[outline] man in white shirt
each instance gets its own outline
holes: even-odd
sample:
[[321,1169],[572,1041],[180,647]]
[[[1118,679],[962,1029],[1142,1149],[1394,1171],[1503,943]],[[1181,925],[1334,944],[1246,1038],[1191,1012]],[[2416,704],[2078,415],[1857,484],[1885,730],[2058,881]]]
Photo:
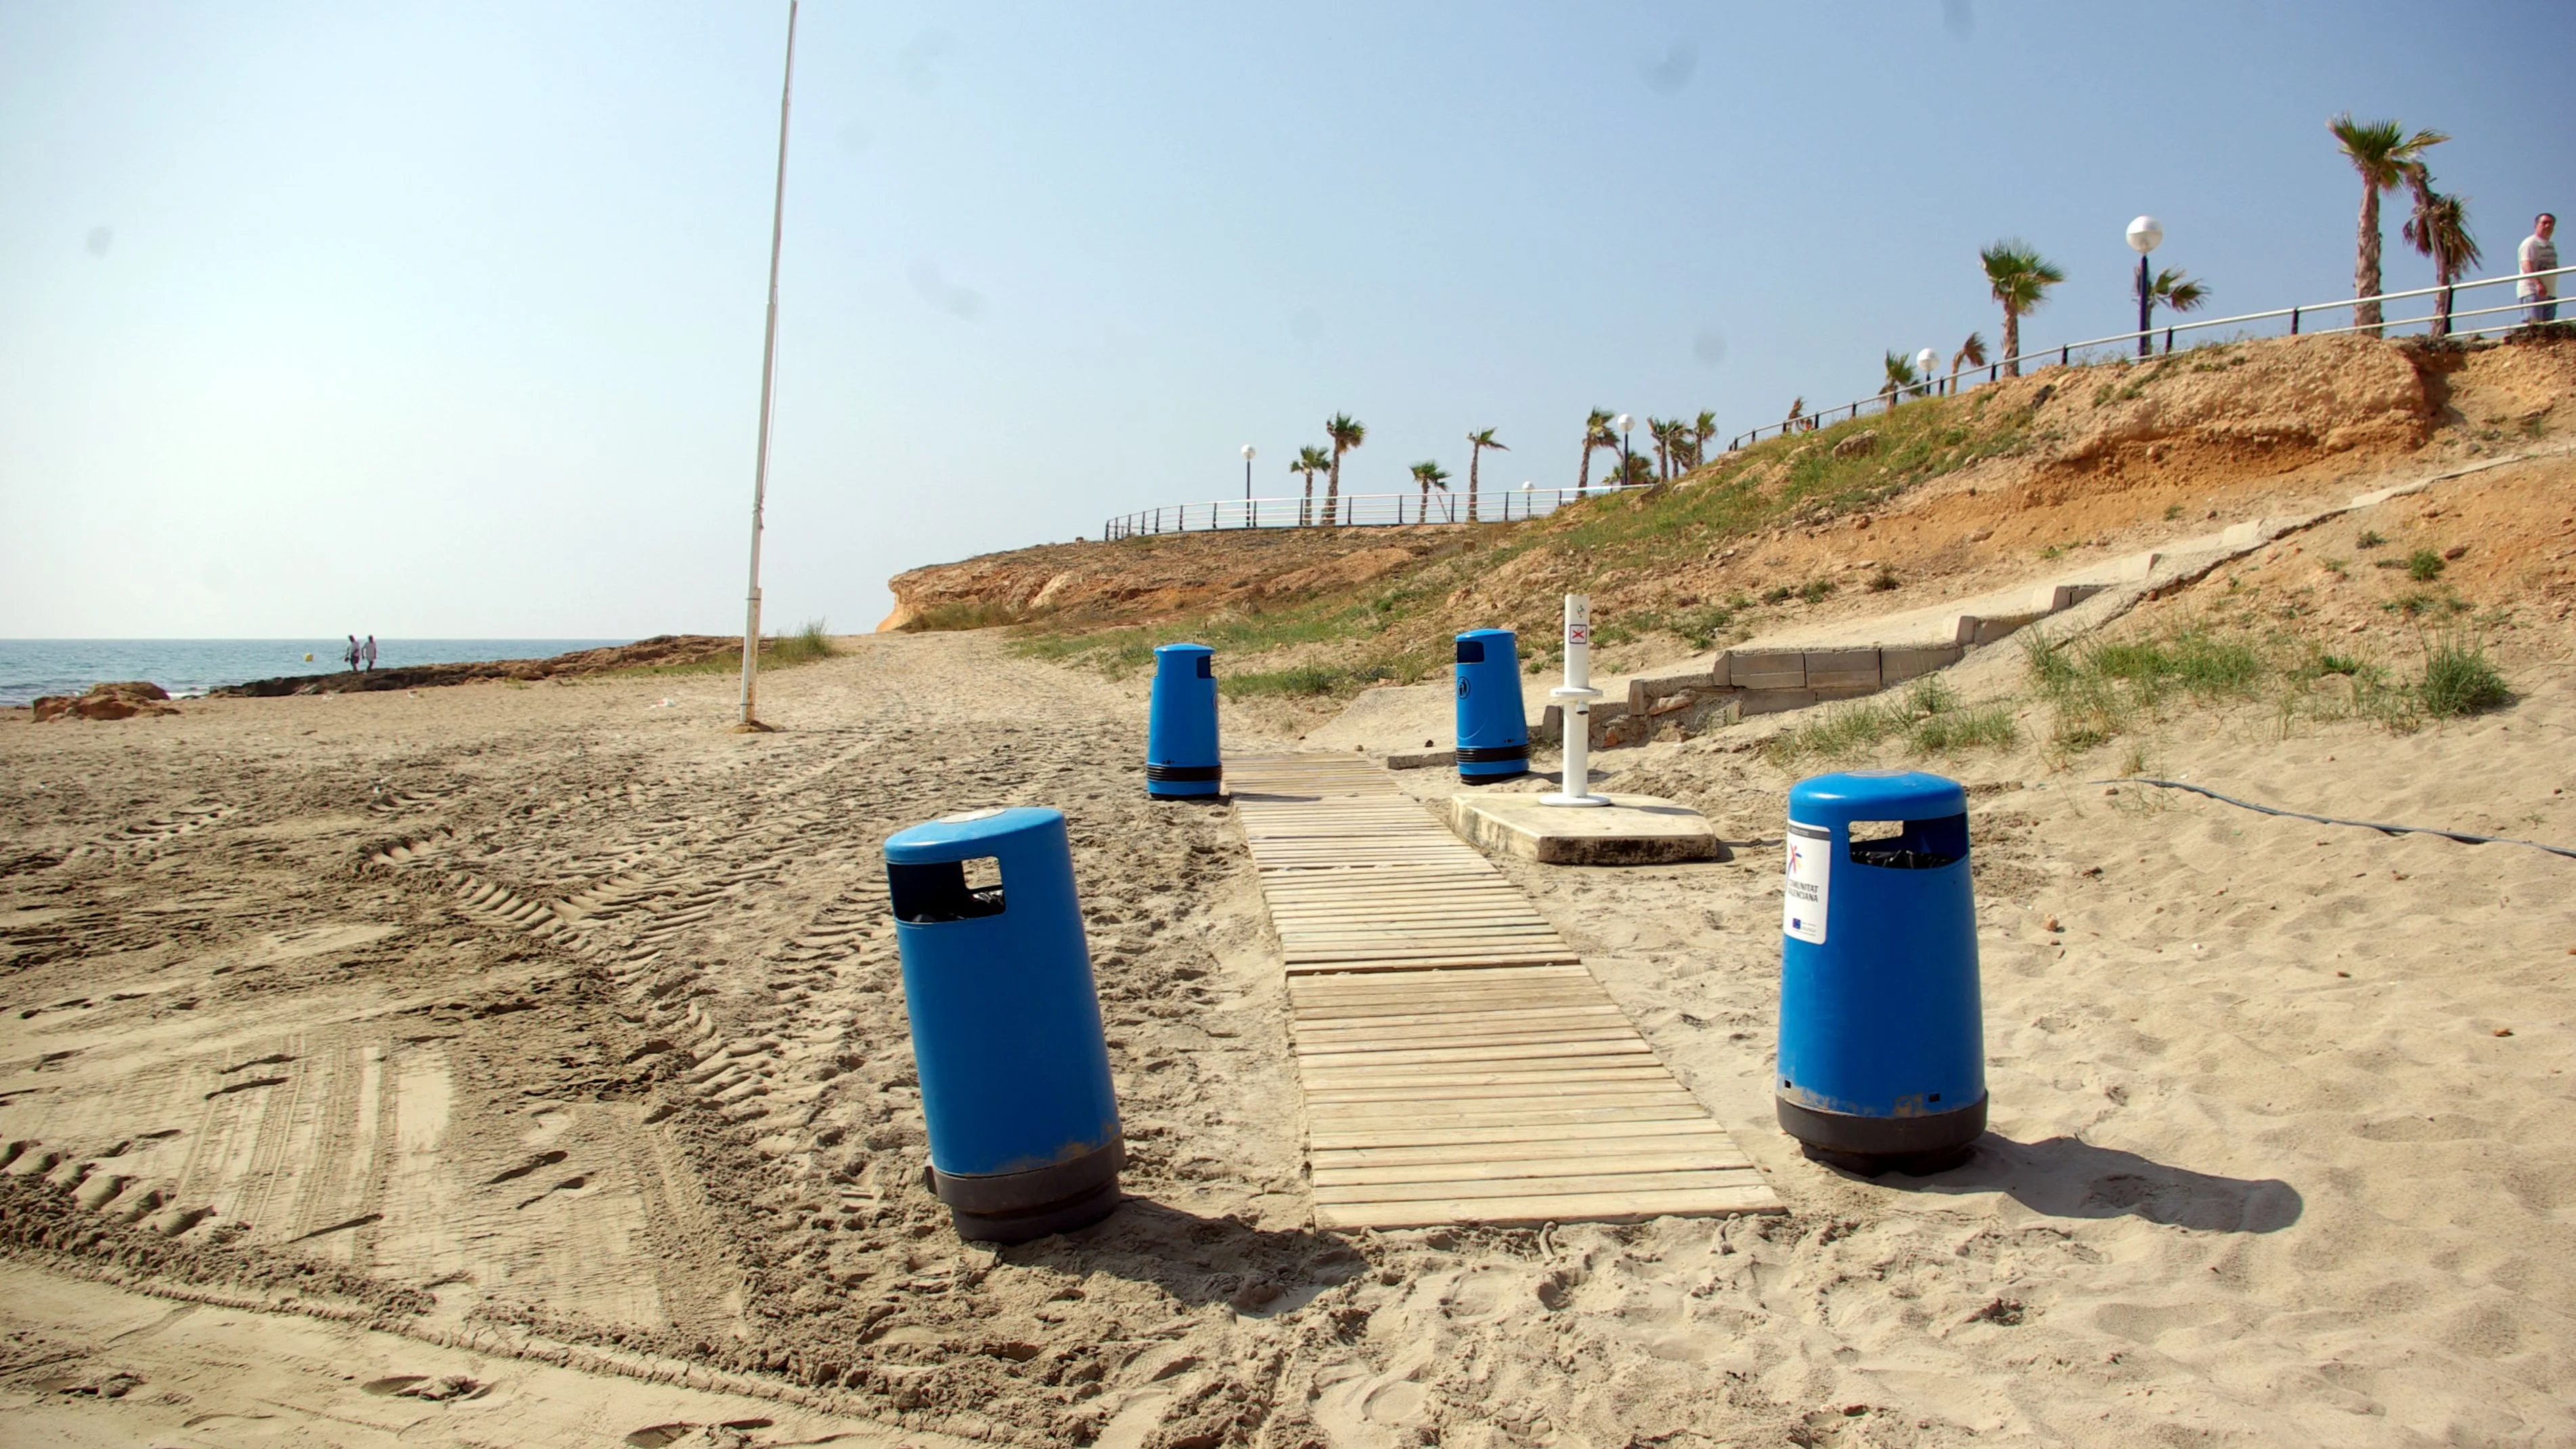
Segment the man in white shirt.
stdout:
[[2524,276],[2517,286],[2518,298],[2527,305],[2526,322],[2533,325],[2555,322],[2557,312],[2555,300],[2557,277],[2531,275],[2555,270],[2561,265],[2552,239],[2555,225],[2554,214],[2543,212],[2537,217],[2533,234],[2522,241],[2518,252],[2519,270]]

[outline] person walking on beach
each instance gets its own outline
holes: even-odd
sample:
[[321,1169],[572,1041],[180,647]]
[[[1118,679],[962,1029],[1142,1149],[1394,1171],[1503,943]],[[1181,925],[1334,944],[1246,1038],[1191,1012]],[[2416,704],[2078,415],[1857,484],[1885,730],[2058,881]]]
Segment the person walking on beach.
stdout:
[[377,663],[378,649],[375,637],[371,633],[366,639],[362,647],[363,666],[366,671],[373,671]]
[[2526,304],[2526,322],[2532,326],[2556,321],[2556,277],[2532,274],[2554,271],[2560,264],[2553,240],[2555,221],[2554,214],[2543,212],[2536,217],[2533,234],[2522,241],[2519,248],[2519,271],[2524,275],[2518,286],[2518,299]]
[[361,648],[355,636],[349,635],[343,653],[343,658],[348,670],[354,673],[358,668],[361,656]]

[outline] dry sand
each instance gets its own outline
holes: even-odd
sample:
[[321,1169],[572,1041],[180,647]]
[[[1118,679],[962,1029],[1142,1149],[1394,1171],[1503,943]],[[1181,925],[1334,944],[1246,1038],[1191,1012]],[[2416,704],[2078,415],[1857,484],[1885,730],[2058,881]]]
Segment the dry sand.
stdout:
[[[175,719],[0,727],[0,1141],[23,1143],[0,1176],[0,1422],[75,1442],[898,1442],[1339,1445],[2576,1444],[2576,1124],[2570,1124],[2576,860],[2316,826],[2128,786],[2115,795],[2035,750],[1960,764],[1974,795],[1994,1129],[1970,1165],[1933,1179],[1857,1180],[1804,1161],[1769,1122],[1782,775],[1725,737],[1604,755],[1620,786],[1691,797],[1741,846],[1729,863],[1585,872],[1504,863],[1791,1204],[1785,1216],[1333,1235],[1309,1229],[1278,956],[1223,809],[1143,800],[1141,690],[1013,659],[979,636],[862,640],[847,657],[766,680],[774,736],[725,734],[731,681],[700,677],[189,704]],[[1097,1230],[1002,1251],[961,1247],[917,1181],[924,1148],[876,848],[888,832],[956,808],[1043,803],[1069,812],[1132,1154],[1128,1205]],[[2350,723],[2279,732],[2251,713],[2178,716],[2155,737],[2159,771],[2294,806],[2576,842],[2576,702],[2560,662],[2517,665],[2513,709],[2405,737]]]

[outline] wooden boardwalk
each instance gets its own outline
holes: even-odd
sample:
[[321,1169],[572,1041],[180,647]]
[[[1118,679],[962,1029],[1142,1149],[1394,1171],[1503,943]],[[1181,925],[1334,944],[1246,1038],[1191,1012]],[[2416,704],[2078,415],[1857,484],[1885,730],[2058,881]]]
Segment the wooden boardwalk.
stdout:
[[1283,948],[1306,1111],[1317,1223],[1328,1228],[1395,1227],[1465,1222],[1514,1223],[1779,1210],[1780,1202],[1733,1140],[1675,1080],[1567,944],[1493,864],[1393,786],[1380,768],[1357,756],[1290,754],[1229,759],[1224,774]]

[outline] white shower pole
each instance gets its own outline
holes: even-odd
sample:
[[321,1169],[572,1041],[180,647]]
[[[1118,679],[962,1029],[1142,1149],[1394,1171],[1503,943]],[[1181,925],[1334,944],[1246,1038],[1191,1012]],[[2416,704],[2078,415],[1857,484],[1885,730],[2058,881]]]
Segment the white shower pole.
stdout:
[[1561,791],[1541,796],[1541,803],[1549,806],[1594,807],[1609,805],[1609,799],[1590,793],[1588,763],[1590,702],[1602,698],[1604,693],[1590,684],[1589,644],[1591,631],[1588,596],[1564,595],[1564,683],[1549,692],[1561,705],[1563,755]]

